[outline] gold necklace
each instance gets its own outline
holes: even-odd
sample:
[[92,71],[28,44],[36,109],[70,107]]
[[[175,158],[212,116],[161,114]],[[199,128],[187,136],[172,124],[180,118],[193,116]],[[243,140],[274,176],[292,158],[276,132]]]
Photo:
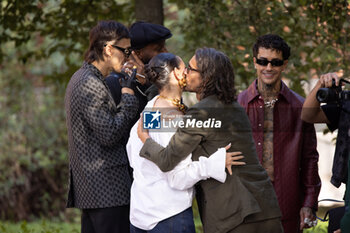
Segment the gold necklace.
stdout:
[[171,103],[179,109],[179,111],[183,112],[185,115],[186,109],[187,111],[187,106],[183,104],[179,98],[174,98],[172,99],[161,95],[160,94],[158,98],[161,98],[171,101]]

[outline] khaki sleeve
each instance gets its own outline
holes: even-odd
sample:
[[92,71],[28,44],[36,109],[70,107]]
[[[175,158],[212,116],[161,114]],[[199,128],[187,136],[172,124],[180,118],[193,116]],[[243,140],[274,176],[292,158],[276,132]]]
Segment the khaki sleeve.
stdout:
[[[199,128],[190,126],[186,126],[186,122],[185,127],[179,128],[171,139],[169,143],[165,148],[161,146],[151,138],[147,139],[145,143],[140,152],[140,156],[152,161],[164,172],[172,170],[177,164],[188,156],[201,142],[206,137],[208,132],[203,128]],[[187,119],[189,119],[198,121],[207,119],[207,112],[196,108],[190,108],[186,114],[186,116],[190,116],[190,118],[184,118],[185,123]]]

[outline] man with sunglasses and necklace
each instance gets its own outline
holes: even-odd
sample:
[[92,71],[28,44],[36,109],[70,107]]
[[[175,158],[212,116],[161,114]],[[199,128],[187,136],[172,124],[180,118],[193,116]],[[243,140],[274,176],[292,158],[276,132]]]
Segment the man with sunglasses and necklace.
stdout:
[[285,233],[292,233],[301,232],[303,228],[308,228],[316,224],[313,212],[317,210],[317,202],[321,184],[318,172],[318,153],[316,149],[316,136],[314,126],[301,120],[301,111],[304,99],[287,87],[281,79],[282,73],[287,66],[290,53],[290,47],[279,35],[267,34],[258,38],[253,48],[253,59],[255,68],[257,72],[257,78],[246,90],[239,94],[238,101],[245,109],[251,123],[256,148],[259,159],[269,176],[275,189],[282,214],[282,222]]
[[119,106],[115,104],[104,79],[111,71],[120,72],[126,60],[126,54],[130,45],[130,38],[128,30],[124,25],[114,21],[100,21],[90,32],[90,44],[85,56],[85,61],[82,67],[72,76],[66,89],[65,102],[69,150],[69,187],[67,207],[72,207],[82,209],[81,226],[81,233],[122,233],[129,232],[129,214],[130,190],[132,179],[129,169],[128,159],[124,147],[121,142],[122,138],[129,130],[129,122],[137,116],[138,100],[134,94],[134,77],[124,76],[120,79],[121,95]]

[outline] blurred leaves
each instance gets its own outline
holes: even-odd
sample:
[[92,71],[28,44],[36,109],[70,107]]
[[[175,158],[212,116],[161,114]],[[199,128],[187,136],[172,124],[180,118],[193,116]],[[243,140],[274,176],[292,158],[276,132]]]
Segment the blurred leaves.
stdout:
[[[0,3],[0,62],[8,58],[9,55],[4,44],[11,41],[19,50],[16,52],[19,60],[25,63],[31,58],[40,59],[47,58],[56,53],[62,54],[66,68],[63,72],[67,72],[67,75],[62,76],[62,71],[51,74],[51,79],[57,78],[66,83],[72,74],[72,70],[81,65],[83,52],[88,46],[88,39],[89,31],[99,20],[112,19],[129,25],[133,18],[133,2],[125,1],[102,1],[84,0],[80,1],[72,0],[66,0],[62,1],[54,0],[37,0],[31,1],[5,0]],[[22,46],[32,41],[40,45],[45,42],[45,46],[28,46],[24,49]],[[81,58],[77,61],[76,59],[72,59],[74,54],[78,54]]]
[[193,0],[187,1],[169,0],[188,13],[181,26],[185,43],[183,49],[193,54],[195,49],[199,47],[213,47],[225,52],[230,58],[235,68],[236,82],[243,90],[256,77],[252,59],[252,48],[258,36],[269,33],[279,34],[290,45],[292,52],[289,62],[289,66],[284,74],[285,77],[291,80],[291,85],[298,93],[304,94],[299,81],[311,78],[311,72],[318,74],[342,69],[345,75],[349,75],[350,55],[350,42],[349,38],[350,32],[350,14],[349,1],[343,0],[313,0],[309,1],[297,0],[277,0],[273,1],[265,0]]
[[[32,57],[24,64],[18,61],[18,48],[10,43],[5,46],[8,56],[2,63],[0,75],[0,182],[0,218],[13,220],[30,219],[34,216],[44,215],[48,217],[57,216],[65,209],[65,199],[67,188],[68,173],[67,158],[67,141],[64,110],[64,83],[43,83],[42,77],[56,70],[54,63],[51,59],[43,60],[36,60]],[[19,47],[22,52],[37,48],[33,40],[29,41]]]
[[[68,179],[68,172],[66,151],[67,142],[63,102],[62,98],[64,91],[63,85],[54,87],[45,87],[34,89],[30,84],[31,80],[21,79],[5,79],[1,76],[0,90],[2,98],[0,102],[1,109],[0,152],[0,190],[0,215],[1,219],[10,219],[14,220],[25,219],[43,214],[47,216],[56,216],[64,209],[65,205],[66,184]],[[19,71],[14,71],[18,78],[24,75]],[[15,95],[12,90],[16,90]]]
[[3,233],[68,233],[66,232],[73,233],[79,233],[80,231],[80,225],[76,223],[72,224],[70,224],[62,222],[50,221],[43,219],[40,221],[30,222],[22,221],[17,223],[7,222],[0,222],[0,231]]
[[[314,74],[318,75],[325,72],[343,70],[345,75],[349,75],[350,55],[349,47],[350,21],[349,0],[276,0],[272,1],[266,0],[191,0],[187,1],[173,0],[166,0],[164,8],[170,8],[176,4],[177,10],[168,15],[173,19],[168,21],[172,31],[183,34],[183,38],[176,36],[176,40],[181,40],[181,45],[177,44],[173,53],[179,54],[187,58],[199,47],[213,47],[223,51],[232,59],[237,79],[236,83],[243,89],[256,77],[252,62],[252,47],[257,37],[267,33],[275,33],[283,37],[292,48],[292,54],[290,58],[289,67],[284,74],[286,78],[291,79],[292,85],[299,93],[303,91],[296,82],[307,79]],[[32,49],[36,46],[27,47],[16,52],[20,60],[25,63],[31,57],[38,59],[48,58],[54,54],[60,54],[63,58],[61,70],[51,73],[46,77],[50,80],[59,80],[66,82],[73,73],[81,64],[83,51],[88,47],[88,33],[91,27],[95,25],[98,20],[105,19],[114,19],[130,26],[134,18],[134,1],[112,0],[102,1],[85,0],[81,1],[71,0],[60,1],[54,0],[38,0],[22,2],[14,0],[4,0],[0,6],[0,44],[12,41],[17,49],[32,40],[39,44],[46,43],[38,49]],[[0,46],[0,59],[7,58],[8,54],[4,46]]]

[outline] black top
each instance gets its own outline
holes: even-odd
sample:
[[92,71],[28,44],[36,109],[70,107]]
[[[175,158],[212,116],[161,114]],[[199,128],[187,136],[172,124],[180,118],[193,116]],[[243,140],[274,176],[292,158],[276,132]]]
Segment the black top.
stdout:
[[347,180],[348,168],[349,150],[350,140],[350,101],[346,101],[341,104],[327,104],[321,107],[330,123],[327,127],[332,131],[338,128],[338,134],[334,159],[333,163],[331,183],[338,188],[342,182],[346,184]]
[[[136,92],[135,90],[135,96],[137,97],[139,104],[137,113],[135,117],[129,122],[129,126],[128,129],[124,135],[120,142],[125,146],[126,146],[132,126],[136,123],[139,118],[141,113],[145,107],[148,101],[156,95],[158,94],[157,89],[155,93],[153,85],[145,84],[146,85],[142,85],[138,84]],[[122,75],[118,73],[112,72],[105,80],[108,87],[114,100],[116,106],[118,106],[121,100],[121,87],[119,81],[119,80],[122,76]]]

